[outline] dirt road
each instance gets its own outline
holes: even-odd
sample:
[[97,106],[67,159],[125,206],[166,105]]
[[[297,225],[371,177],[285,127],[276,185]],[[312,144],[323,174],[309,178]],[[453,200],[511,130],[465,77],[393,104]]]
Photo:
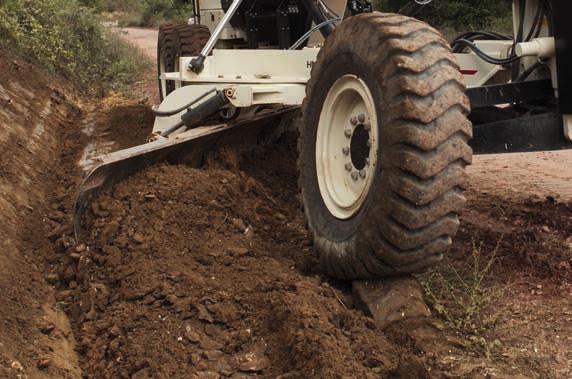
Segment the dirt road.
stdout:
[[[350,283],[329,279],[315,263],[296,198],[295,134],[288,134],[269,147],[260,146],[244,156],[231,151],[214,152],[201,168],[163,165],[144,170],[101,195],[88,210],[85,239],[76,242],[70,227],[75,191],[85,173],[80,165],[87,151],[113,150],[144,142],[153,122],[152,104],[155,93],[153,72],[132,91],[136,99],[115,94],[99,99],[83,99],[67,83],[51,78],[11,56],[0,54],[0,103],[0,149],[11,152],[0,156],[0,227],[4,246],[0,259],[0,347],[0,378],[414,378],[572,378],[572,211],[572,203],[564,201],[566,191],[550,186],[546,177],[563,184],[569,162],[563,153],[477,158],[461,230],[441,267],[419,277],[434,315],[401,321],[382,329],[355,307]],[[500,159],[513,159],[516,164],[532,158],[543,174],[516,174],[525,189],[507,182]],[[124,35],[148,46],[147,53],[154,54],[144,30]],[[557,173],[541,161],[544,156],[560,168]],[[552,197],[530,198],[527,191]],[[540,184],[531,190],[530,177]]]
[[138,28],[123,28],[118,31],[124,36],[124,38],[128,41],[139,47],[142,51],[154,61],[156,61],[157,53],[157,43],[158,31],[154,29]]

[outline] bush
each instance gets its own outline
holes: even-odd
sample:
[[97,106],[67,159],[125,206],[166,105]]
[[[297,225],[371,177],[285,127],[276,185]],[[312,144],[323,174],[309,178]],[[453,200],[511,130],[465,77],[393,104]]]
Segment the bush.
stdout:
[[[500,23],[499,19],[511,18],[511,0],[482,0],[478,1],[470,0],[435,0],[425,7],[418,17],[439,28],[450,28],[462,31],[485,29]],[[408,2],[408,0],[374,0],[376,8],[381,10],[395,12]]]
[[123,85],[141,76],[142,71],[147,61],[135,48],[120,40],[118,36],[103,27],[98,19],[90,9],[82,6],[75,0],[0,0],[0,46],[12,50],[30,60],[85,87],[104,85],[115,87]]
[[96,12],[106,14],[106,16],[116,20],[122,25],[137,26],[156,26],[167,20],[172,21],[185,21],[191,17],[193,12],[192,2],[185,0],[79,0],[83,5],[88,6],[95,10]]

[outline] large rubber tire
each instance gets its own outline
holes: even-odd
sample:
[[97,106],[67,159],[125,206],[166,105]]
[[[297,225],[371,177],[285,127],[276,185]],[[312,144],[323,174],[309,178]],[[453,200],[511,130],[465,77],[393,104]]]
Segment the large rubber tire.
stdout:
[[196,25],[185,25],[177,29],[175,44],[176,46],[176,55],[177,59],[181,57],[198,56],[201,52],[202,48],[205,46],[211,35],[207,26],[195,24]]
[[[467,117],[469,105],[459,68],[447,43],[437,31],[421,21],[399,15],[375,12],[351,17],[340,24],[326,40],[311,73],[303,106],[298,147],[299,188],[311,239],[320,261],[330,275],[345,279],[363,279],[421,272],[440,261],[450,246],[459,226],[459,215],[465,203],[463,192],[467,185],[466,167],[472,160],[472,151],[467,142],[472,136],[472,126]],[[324,101],[337,79],[349,73],[361,78],[371,93],[378,120],[376,127],[379,138],[373,181],[359,210],[349,219],[335,218],[327,207],[321,194],[317,176],[317,129]]]
[[162,82],[160,78],[163,73],[168,72],[174,72],[176,63],[176,41],[178,29],[183,27],[187,24],[179,23],[166,23],[160,26],[159,30],[157,48],[157,64],[159,93],[161,101],[170,93],[175,89],[175,85],[173,81]]

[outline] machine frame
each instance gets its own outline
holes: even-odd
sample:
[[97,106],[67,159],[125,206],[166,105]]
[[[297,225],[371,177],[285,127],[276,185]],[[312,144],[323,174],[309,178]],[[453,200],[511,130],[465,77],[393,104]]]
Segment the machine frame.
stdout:
[[[474,114],[519,105],[543,103],[541,111],[533,111],[518,117],[509,117],[505,115],[482,123],[475,119],[473,146],[477,153],[491,153],[555,149],[569,147],[568,142],[572,140],[572,104],[568,70],[562,68],[571,58],[567,42],[572,40],[572,32],[562,24],[566,21],[560,15],[572,11],[572,5],[562,0],[553,0],[553,20],[544,19],[536,37],[527,42],[514,43],[510,40],[476,40],[473,44],[487,55],[498,60],[508,60],[514,52],[520,59],[519,72],[525,72],[534,65],[540,64],[545,68],[544,73],[535,73],[523,81],[507,80],[509,67],[488,62],[472,51],[455,54],[464,80]],[[260,49],[215,49],[226,29],[231,28],[230,22],[243,0],[234,0],[213,30],[211,37],[198,57],[181,57],[178,67],[182,67],[182,71],[162,74],[160,81],[175,81],[177,90],[167,97],[157,110],[163,112],[184,106],[191,99],[196,98],[213,89],[226,90],[234,95],[227,100],[237,108],[275,104],[299,106],[305,95],[304,87],[310,77],[312,67],[321,46],[306,47],[300,50]],[[520,22],[525,31],[534,27],[534,17],[543,0],[528,0],[525,8],[521,7],[523,0],[513,0],[513,13],[516,36]],[[184,111],[166,118],[158,117],[153,132],[160,134],[182,116]],[[322,28],[313,28],[313,34],[321,33],[326,37],[331,30]],[[413,13],[428,2],[412,1]],[[324,17],[316,17],[314,23],[320,22]],[[523,9],[527,10],[525,16],[518,13]],[[329,27],[336,21],[326,22]]]

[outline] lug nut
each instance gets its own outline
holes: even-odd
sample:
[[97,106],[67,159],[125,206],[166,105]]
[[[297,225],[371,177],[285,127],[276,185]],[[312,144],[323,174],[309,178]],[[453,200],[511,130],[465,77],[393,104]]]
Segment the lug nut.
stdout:
[[342,149],[344,155],[349,155],[350,151],[350,148],[348,147],[344,147],[343,150]]
[[362,170],[359,171],[359,176],[363,179],[365,179],[366,175],[366,171],[362,169]]
[[354,171],[351,174],[351,178],[355,181],[357,181],[358,177],[358,172]]
[[344,133],[347,138],[350,138],[352,134],[352,130],[348,128],[349,129],[345,129]]
[[349,173],[352,169],[352,164],[350,163],[346,163],[345,166],[345,168]]
[[365,114],[359,114],[358,116],[358,120],[360,123],[364,123],[366,118]]
[[356,117],[354,116],[355,117],[351,117],[350,122],[351,124],[355,126],[356,124],[357,126],[358,121]]

